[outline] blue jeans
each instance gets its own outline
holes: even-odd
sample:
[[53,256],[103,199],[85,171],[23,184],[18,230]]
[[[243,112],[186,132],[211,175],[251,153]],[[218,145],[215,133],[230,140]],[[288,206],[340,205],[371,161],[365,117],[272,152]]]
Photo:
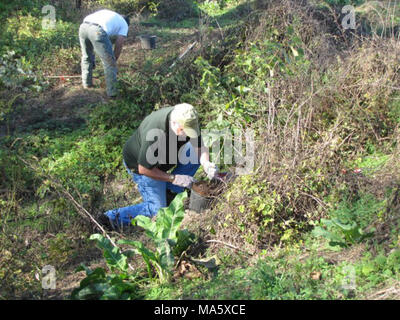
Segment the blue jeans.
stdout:
[[[159,209],[167,206],[166,191],[168,189],[175,193],[180,193],[184,191],[184,188],[173,184],[169,182],[166,182],[153,179],[146,176],[134,173],[128,168],[124,162],[127,171],[137,185],[143,200],[143,202],[138,204],[121,208],[110,210],[104,213],[113,221],[123,225],[130,225],[132,219],[139,215],[143,215],[151,218],[156,215]],[[180,174],[194,176],[200,165],[191,163],[183,164],[178,162],[178,164],[172,172],[172,174]],[[195,150],[190,148],[186,153],[189,154],[191,150]]]
[[111,42],[106,32],[99,26],[82,23],[79,30],[79,36],[82,54],[81,66],[82,78],[82,82],[84,87],[92,86],[92,74],[94,59],[95,59],[94,52],[98,54],[103,64],[104,71],[106,82],[106,90],[108,96],[115,96],[117,93],[117,66]]

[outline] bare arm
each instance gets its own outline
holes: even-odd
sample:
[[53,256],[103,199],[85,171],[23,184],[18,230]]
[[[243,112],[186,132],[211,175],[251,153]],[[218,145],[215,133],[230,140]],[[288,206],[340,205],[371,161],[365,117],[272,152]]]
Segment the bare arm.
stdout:
[[120,55],[122,50],[122,48],[126,39],[126,37],[124,36],[118,36],[115,42],[115,46],[114,51],[115,58],[117,61]]
[[159,169],[155,167],[151,169],[148,169],[144,167],[139,164],[138,166],[138,170],[139,174],[144,175],[153,179],[167,182],[171,182],[174,180],[170,178],[172,175],[162,171]]

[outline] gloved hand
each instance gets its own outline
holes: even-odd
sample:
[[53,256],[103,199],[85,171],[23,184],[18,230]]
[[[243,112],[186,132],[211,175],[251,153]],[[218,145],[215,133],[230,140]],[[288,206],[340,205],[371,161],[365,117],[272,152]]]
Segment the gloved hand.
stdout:
[[195,181],[193,177],[188,175],[175,175],[175,179],[173,180],[172,184],[182,187],[187,188],[191,188],[191,187],[194,182]]
[[218,169],[217,165],[209,161],[208,161],[203,164],[203,166],[204,170],[207,175],[207,176],[210,180],[214,178],[215,178],[216,174],[218,173]]

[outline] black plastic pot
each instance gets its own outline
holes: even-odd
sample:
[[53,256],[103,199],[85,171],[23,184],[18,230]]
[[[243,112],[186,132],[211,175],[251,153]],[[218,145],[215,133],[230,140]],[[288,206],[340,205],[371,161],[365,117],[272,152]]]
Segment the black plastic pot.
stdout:
[[191,191],[189,203],[189,210],[196,211],[194,212],[200,213],[202,212],[209,207],[210,204],[212,199],[208,197],[204,197],[192,189]]
[[158,38],[154,35],[150,36],[151,35],[141,35],[139,37],[141,41],[141,45],[143,49],[155,49],[156,47],[156,38]]

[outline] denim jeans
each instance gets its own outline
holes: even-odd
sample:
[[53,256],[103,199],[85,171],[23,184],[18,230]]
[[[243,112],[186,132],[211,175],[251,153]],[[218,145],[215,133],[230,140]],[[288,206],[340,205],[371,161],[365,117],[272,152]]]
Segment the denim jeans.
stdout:
[[98,54],[103,64],[106,82],[107,96],[115,96],[117,93],[117,65],[110,39],[105,31],[99,26],[82,23],[79,30],[79,36],[82,54],[81,67],[83,87],[92,86],[92,77],[94,58],[94,52]]
[[[166,194],[166,190],[169,189],[175,193],[180,193],[184,191],[184,188],[173,184],[169,182],[159,181],[146,176],[134,173],[128,168],[124,162],[127,171],[137,185],[143,200],[141,203],[134,205],[116,209],[110,210],[105,213],[110,219],[119,224],[125,225],[129,225],[132,219],[139,215],[143,215],[151,218],[156,215],[160,208],[166,207],[167,203]],[[178,164],[172,172],[172,174],[180,174],[194,176],[200,165],[191,163],[183,164],[178,162]],[[191,152],[195,152],[193,148],[188,148],[187,155]]]

